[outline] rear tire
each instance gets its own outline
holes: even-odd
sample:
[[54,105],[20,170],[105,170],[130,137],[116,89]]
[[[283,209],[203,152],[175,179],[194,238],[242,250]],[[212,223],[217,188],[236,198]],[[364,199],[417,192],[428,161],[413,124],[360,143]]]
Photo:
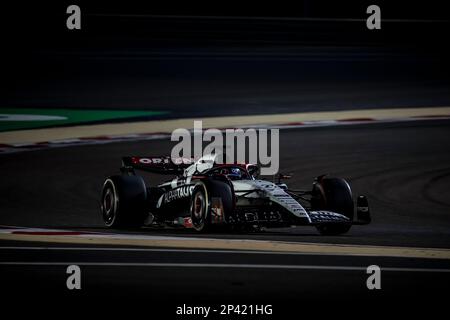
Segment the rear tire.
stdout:
[[[352,221],[354,216],[354,206],[352,192],[349,185],[346,180],[338,178],[323,178],[315,184],[313,188],[313,197],[314,201],[312,203],[313,210],[327,210],[345,215],[347,217]],[[318,231],[323,235],[337,235],[346,233],[351,229],[351,224],[325,224],[317,227]]]
[[123,176],[115,175],[107,178],[103,185],[101,196],[101,210],[103,219],[106,226],[110,228],[121,228],[138,227],[142,226],[147,212],[146,203],[147,205],[147,190],[143,178],[139,176]]

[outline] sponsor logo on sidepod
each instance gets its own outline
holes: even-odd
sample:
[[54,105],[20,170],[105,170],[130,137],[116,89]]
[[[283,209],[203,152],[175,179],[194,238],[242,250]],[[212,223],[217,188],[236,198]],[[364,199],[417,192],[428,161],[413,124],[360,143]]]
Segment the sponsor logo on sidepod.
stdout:
[[169,203],[175,200],[181,199],[183,198],[190,197],[192,193],[194,186],[184,186],[173,190],[171,190],[164,194],[164,201],[165,203]]

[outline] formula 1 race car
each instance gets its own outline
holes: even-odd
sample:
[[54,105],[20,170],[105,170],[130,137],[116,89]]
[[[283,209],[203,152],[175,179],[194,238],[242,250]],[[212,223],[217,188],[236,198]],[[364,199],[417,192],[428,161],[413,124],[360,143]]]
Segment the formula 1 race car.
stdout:
[[[369,224],[371,219],[367,200],[365,196],[358,196],[356,200],[356,211],[350,186],[344,179],[328,177],[323,175],[316,178],[310,190],[292,190],[280,181],[288,176],[279,174],[274,182],[258,179],[259,167],[253,164],[218,164],[215,155],[206,155],[196,161],[166,157],[123,157],[121,170],[122,175],[110,176],[105,180],[101,194],[101,211],[106,227],[116,228],[148,226],[182,226],[202,232],[227,226],[244,230],[251,228],[287,227],[295,225],[314,225],[322,235],[335,235],[345,233],[355,224]],[[171,180],[153,187],[147,187],[142,176],[136,175],[136,170],[176,176]],[[353,219],[355,210],[358,218]]]

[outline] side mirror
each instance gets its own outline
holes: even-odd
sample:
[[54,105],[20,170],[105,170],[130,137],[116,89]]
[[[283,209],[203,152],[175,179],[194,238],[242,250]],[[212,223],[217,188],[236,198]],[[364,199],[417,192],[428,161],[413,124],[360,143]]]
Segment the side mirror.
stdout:
[[289,179],[293,176],[289,174],[284,174],[280,173],[276,175],[276,179],[277,183],[276,181],[277,184],[281,184],[281,180],[284,179]]
[[288,186],[284,183],[276,184],[279,185],[277,186],[284,190],[286,190],[284,191],[288,190]]

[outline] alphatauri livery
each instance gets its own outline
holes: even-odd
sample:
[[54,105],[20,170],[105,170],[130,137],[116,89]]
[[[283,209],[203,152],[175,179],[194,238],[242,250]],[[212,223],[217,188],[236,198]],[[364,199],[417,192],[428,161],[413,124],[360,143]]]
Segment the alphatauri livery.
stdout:
[[[355,224],[367,224],[371,221],[367,198],[361,195],[356,198],[356,211],[350,186],[344,179],[324,176],[316,177],[310,190],[291,190],[281,180],[290,176],[280,174],[274,177],[274,182],[258,179],[259,167],[254,164],[218,164],[216,155],[206,155],[196,161],[188,159],[172,159],[168,157],[123,157],[121,170],[122,174],[108,177],[104,182],[101,197],[101,212],[106,226],[114,228],[149,226],[178,226],[192,228],[200,232],[227,227],[243,230],[257,229],[263,227],[287,227],[295,225],[314,225],[322,234],[333,235],[345,233]],[[142,176],[136,175],[136,170],[168,175],[172,175],[173,179],[155,186],[147,186]]]

